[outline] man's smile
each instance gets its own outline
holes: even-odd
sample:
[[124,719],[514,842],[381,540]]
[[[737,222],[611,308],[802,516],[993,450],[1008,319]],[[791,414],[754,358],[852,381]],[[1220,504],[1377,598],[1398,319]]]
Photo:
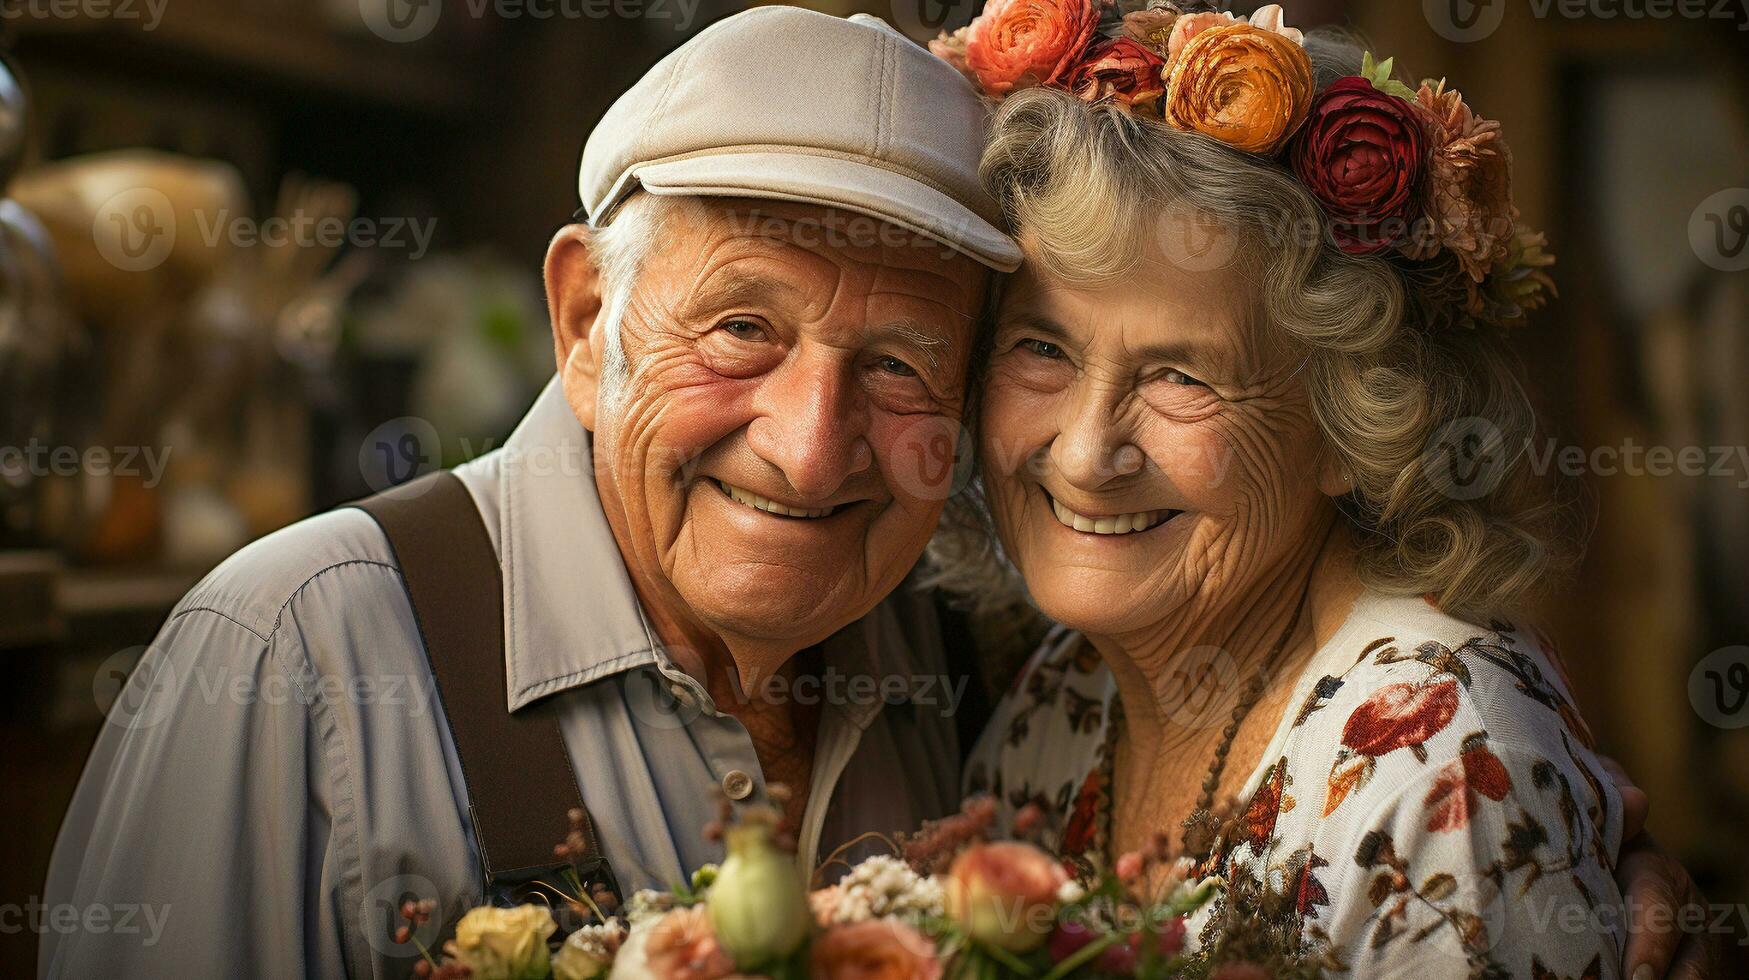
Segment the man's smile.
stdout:
[[784,504],[751,491],[712,477],[711,481],[731,499],[750,508],[783,517],[806,519],[817,519],[827,517],[839,510],[839,506],[829,506],[822,508],[808,508]]

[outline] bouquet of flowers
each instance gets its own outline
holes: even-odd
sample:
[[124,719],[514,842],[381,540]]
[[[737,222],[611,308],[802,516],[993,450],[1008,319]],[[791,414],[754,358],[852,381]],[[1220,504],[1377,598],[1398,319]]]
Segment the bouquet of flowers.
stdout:
[[[634,893],[621,916],[578,888],[559,911],[586,923],[559,942],[553,907],[473,908],[461,918],[441,960],[425,947],[414,972],[421,977],[493,980],[710,980],[764,977],[773,980],[980,980],[1014,977],[1048,980],[1117,977],[1151,980],[1266,980],[1320,976],[1315,962],[1296,956],[1261,917],[1249,918],[1241,896],[1211,880],[1193,881],[1188,862],[1173,862],[1160,848],[1121,855],[1109,870],[1095,871],[1058,857],[1029,839],[1043,820],[1032,807],[1020,812],[1009,839],[993,839],[996,805],[988,798],[973,798],[957,814],[887,842],[893,851],[851,864],[834,854],[814,874],[816,882],[839,865],[847,869],[836,883],[808,890],[776,808],[754,807],[705,829],[725,842],[726,860],[697,870],[686,884]],[[407,903],[395,940],[405,943],[433,911],[428,903]],[[1194,937],[1216,905],[1221,906],[1218,943],[1204,950]],[[563,858],[578,853],[574,842],[556,848]]]

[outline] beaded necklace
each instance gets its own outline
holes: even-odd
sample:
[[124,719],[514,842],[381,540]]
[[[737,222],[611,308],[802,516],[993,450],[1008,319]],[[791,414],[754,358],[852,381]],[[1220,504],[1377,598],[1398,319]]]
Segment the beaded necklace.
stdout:
[[[1182,824],[1182,853],[1202,865],[1212,854],[1218,839],[1219,822],[1214,815],[1214,797],[1241,723],[1261,696],[1266,686],[1265,676],[1268,669],[1281,655],[1298,627],[1310,589],[1302,593],[1287,627],[1247,683],[1232,711],[1229,723],[1225,726],[1193,812]],[[1125,726],[1121,699],[1114,698],[1102,753],[1100,803],[1102,814],[1096,844],[1096,853],[1107,854],[1113,837],[1116,746]]]

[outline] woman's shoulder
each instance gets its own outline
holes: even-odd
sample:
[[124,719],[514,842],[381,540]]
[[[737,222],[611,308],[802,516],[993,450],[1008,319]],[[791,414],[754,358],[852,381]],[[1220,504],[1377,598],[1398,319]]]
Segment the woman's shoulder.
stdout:
[[[1255,825],[1272,809],[1275,826],[1251,827],[1253,846],[1243,859],[1297,874],[1302,915],[1359,967],[1378,968],[1400,957],[1444,952],[1470,962],[1496,962],[1513,975],[1532,975],[1532,960],[1579,976],[1592,957],[1618,940],[1601,927],[1558,936],[1545,916],[1614,900],[1611,873],[1622,834],[1620,797],[1597,758],[1548,644],[1541,636],[1504,621],[1472,622],[1442,612],[1423,600],[1368,595],[1323,651],[1302,684],[1306,695],[1288,711],[1276,764],[1247,817]],[[1454,928],[1441,940],[1437,923],[1464,923],[1473,935]],[[1524,930],[1522,915],[1543,923],[1546,931]]]
[[1368,593],[1312,667],[1317,672],[1294,719],[1293,728],[1311,725],[1321,738],[1311,740],[1324,751],[1369,751],[1377,757],[1403,747],[1416,759],[1451,741],[1437,738],[1455,727],[1480,736],[1499,747],[1536,752],[1572,751],[1590,754],[1594,744],[1588,727],[1574,704],[1572,693],[1553,646],[1541,632],[1501,619],[1478,622],[1451,615],[1419,597],[1393,597]]

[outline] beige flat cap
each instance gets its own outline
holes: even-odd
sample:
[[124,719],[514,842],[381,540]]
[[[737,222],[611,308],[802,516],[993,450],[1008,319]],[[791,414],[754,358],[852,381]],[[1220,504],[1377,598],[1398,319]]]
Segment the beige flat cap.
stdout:
[[773,6],[746,10],[709,26],[663,59],[614,103],[587,140],[580,169],[580,195],[591,226],[610,221],[617,205],[639,188],[655,194],[746,197],[814,203],[868,215],[934,239],[999,271],[1013,271],[1022,259],[1016,243],[1002,230],[999,210],[976,179],[988,109],[958,72],[876,18],[859,15],[846,19],[798,8]]

